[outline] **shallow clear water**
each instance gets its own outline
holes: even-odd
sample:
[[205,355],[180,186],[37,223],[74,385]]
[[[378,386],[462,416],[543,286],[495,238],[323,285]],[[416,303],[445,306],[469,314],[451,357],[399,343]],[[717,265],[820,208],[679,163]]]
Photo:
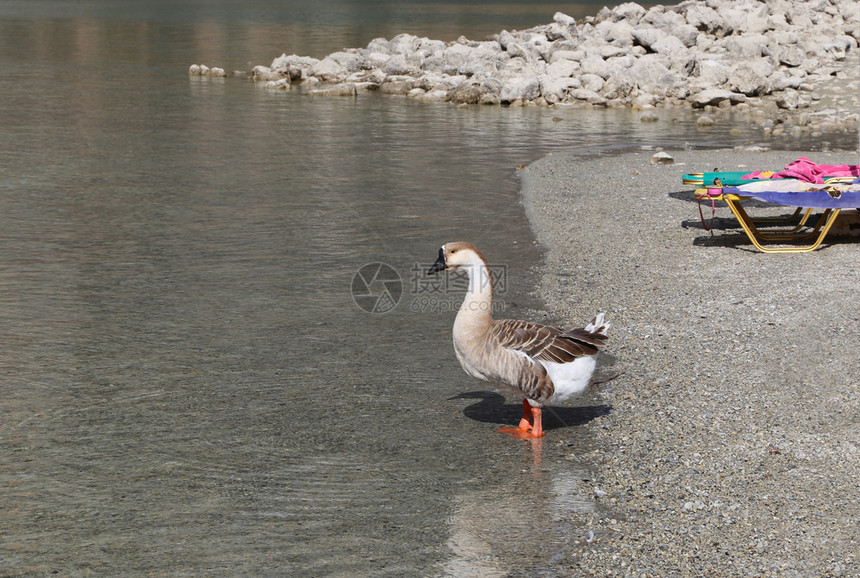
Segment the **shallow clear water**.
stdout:
[[[576,513],[595,508],[588,473],[574,457],[587,446],[579,426],[610,409],[591,396],[549,415],[551,432],[543,442],[521,442],[493,433],[499,425],[516,423],[521,407],[461,373],[449,342],[459,290],[435,291],[422,275],[443,241],[472,239],[506,275],[499,302],[505,316],[538,315],[543,306],[530,295],[540,258],[519,203],[516,167],[559,148],[700,142],[689,120],[643,124],[630,112],[453,107],[370,94],[351,101],[274,93],[242,80],[188,79],[190,62],[229,66],[266,62],[282,52],[327,52],[332,33],[306,50],[282,48],[284,34],[323,17],[297,3],[227,2],[114,3],[92,2],[6,2],[0,8],[0,89],[4,103],[0,134],[0,567],[4,574],[43,573],[259,574],[496,575],[564,567],[565,553],[586,533],[576,526]],[[472,9],[452,3],[384,3],[385,26],[367,16],[367,3],[342,2],[330,6],[373,24],[357,45],[386,30],[408,31],[415,15],[445,7],[457,15],[438,20],[453,31]],[[356,273],[367,263],[389,264],[402,282],[398,306],[384,314],[367,313],[353,298]],[[552,12],[539,7],[534,24],[550,20]],[[475,38],[481,30],[467,25],[460,33]]]

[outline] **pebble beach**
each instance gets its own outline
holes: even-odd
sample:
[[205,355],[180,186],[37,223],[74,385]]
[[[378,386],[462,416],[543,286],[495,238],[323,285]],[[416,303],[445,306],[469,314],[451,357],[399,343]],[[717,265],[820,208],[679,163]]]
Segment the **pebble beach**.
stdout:
[[[598,382],[593,393],[612,409],[581,428],[559,430],[564,436],[592,435],[595,447],[578,458],[594,472],[593,493],[603,509],[571,521],[572,532],[583,536],[566,561],[574,575],[613,576],[860,576],[860,420],[860,308],[853,293],[860,284],[857,238],[828,239],[816,252],[796,254],[766,254],[756,251],[725,207],[717,206],[712,231],[705,230],[692,194],[695,186],[681,184],[683,173],[718,170],[779,169],[803,155],[820,164],[857,164],[857,153],[742,150],[668,151],[674,164],[652,164],[653,149],[619,155],[564,153],[546,157],[521,170],[527,214],[547,255],[537,290],[554,322],[579,323],[604,310],[612,326],[610,343],[596,377]],[[702,207],[709,222],[712,206]]]

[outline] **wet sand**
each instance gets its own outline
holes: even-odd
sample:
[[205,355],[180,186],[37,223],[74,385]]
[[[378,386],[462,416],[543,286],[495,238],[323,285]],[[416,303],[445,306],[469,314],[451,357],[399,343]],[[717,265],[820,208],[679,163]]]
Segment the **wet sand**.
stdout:
[[860,307],[854,294],[860,283],[857,239],[831,239],[813,253],[764,255],[751,245],[725,207],[718,207],[713,232],[704,230],[690,185],[681,184],[681,174],[713,170],[778,169],[803,155],[821,164],[857,163],[857,152],[831,153],[724,151],[671,151],[675,164],[651,165],[653,150],[586,158],[573,152],[544,157],[522,171],[526,211],[547,254],[539,291],[556,322],[580,322],[603,310],[613,327],[608,352],[619,377],[595,387],[611,410],[565,435],[584,433],[595,438],[595,448],[580,458],[595,472],[593,492],[604,509],[589,513],[571,523],[579,540],[564,562],[576,575],[663,576],[846,576],[860,573],[860,507],[856,483],[860,476],[860,369]]

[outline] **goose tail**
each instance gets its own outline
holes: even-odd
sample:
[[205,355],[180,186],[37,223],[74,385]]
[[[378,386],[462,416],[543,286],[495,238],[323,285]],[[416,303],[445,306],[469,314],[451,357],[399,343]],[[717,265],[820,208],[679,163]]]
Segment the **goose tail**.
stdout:
[[610,327],[610,323],[604,323],[604,313],[602,312],[595,316],[595,317],[584,329],[589,332],[598,333],[602,335],[606,335]]

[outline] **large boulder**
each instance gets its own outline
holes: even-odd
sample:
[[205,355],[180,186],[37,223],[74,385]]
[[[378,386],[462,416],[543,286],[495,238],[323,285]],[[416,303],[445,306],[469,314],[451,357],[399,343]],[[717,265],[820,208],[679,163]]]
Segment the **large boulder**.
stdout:
[[635,61],[632,65],[619,73],[620,76],[626,79],[633,85],[646,92],[653,94],[666,94],[667,87],[663,84],[670,73],[669,69],[665,66],[657,54],[651,54],[643,56]]
[[279,80],[285,78],[286,75],[281,71],[273,70],[267,66],[258,65],[253,68],[252,73],[252,77],[254,80],[266,82]]
[[556,60],[546,67],[546,75],[553,77],[561,77],[561,78],[573,76],[580,68],[580,64],[576,61],[572,60]]
[[343,80],[350,74],[361,68],[361,60],[357,51],[348,52],[342,51],[333,53],[312,65],[309,70],[309,75],[313,76],[325,82],[339,82]]
[[544,75],[540,80],[540,87],[541,93],[545,100],[551,104],[563,101],[567,98],[571,91],[582,87],[579,79],[568,77],[554,77]]
[[476,104],[480,102],[485,91],[481,84],[472,80],[465,80],[457,86],[449,90],[446,97],[451,101],[456,103],[471,104]]
[[656,53],[666,55],[673,59],[683,58],[687,52],[687,48],[681,40],[674,36],[668,35],[664,35],[651,45],[651,49]]
[[637,24],[639,20],[646,14],[646,9],[634,2],[627,2],[614,7],[611,11],[611,17],[614,22],[622,21],[626,21],[633,25]]
[[622,20],[617,22],[612,22],[607,28],[604,33],[604,37],[605,41],[619,47],[629,47],[633,45],[634,39],[634,32],[636,28],[626,20]]
[[311,69],[320,60],[315,58],[304,56],[282,54],[282,55],[274,59],[270,67],[271,69],[289,77],[291,81],[299,81],[308,77]]
[[685,23],[681,23],[671,29],[671,34],[680,40],[685,47],[689,48],[696,46],[698,38],[699,32],[695,27]]
[[718,12],[709,6],[698,3],[693,3],[686,6],[686,22],[698,30],[718,37],[722,37],[732,32],[733,29],[728,25]]
[[574,89],[570,91],[570,97],[575,100],[584,102],[593,105],[603,105],[607,104],[607,98],[600,94],[599,93],[582,88],[578,89]]
[[382,71],[387,75],[411,75],[416,74],[420,71],[420,67],[410,62],[413,59],[401,54],[394,54],[383,63],[381,67]]
[[702,108],[706,106],[719,106],[723,101],[727,101],[732,104],[736,104],[745,102],[746,98],[743,94],[736,93],[728,90],[720,89],[709,89],[690,96],[689,101],[694,108]]
[[[769,10],[767,4],[762,2],[750,2],[725,9],[721,9],[720,12],[728,28],[735,31],[741,31],[746,34],[761,34],[771,29],[772,25],[769,21],[768,14]],[[796,5],[802,5],[803,3],[797,2]]]
[[758,58],[764,55],[768,52],[768,39],[765,35],[758,33],[746,33],[739,35],[734,35],[723,40],[721,43],[728,53],[736,58],[743,59],[753,59]]
[[770,93],[771,89],[771,84],[769,79],[775,70],[768,60],[754,60],[742,61],[735,67],[729,75],[727,83],[729,89],[749,96],[758,96]]
[[503,85],[500,92],[499,96],[501,103],[509,103],[517,101],[528,101],[536,99],[540,96],[540,82],[537,76],[530,75],[512,77],[506,80]]
[[775,56],[780,64],[790,67],[797,67],[801,65],[806,58],[806,51],[796,44],[791,44],[793,45],[781,46],[775,51]]

